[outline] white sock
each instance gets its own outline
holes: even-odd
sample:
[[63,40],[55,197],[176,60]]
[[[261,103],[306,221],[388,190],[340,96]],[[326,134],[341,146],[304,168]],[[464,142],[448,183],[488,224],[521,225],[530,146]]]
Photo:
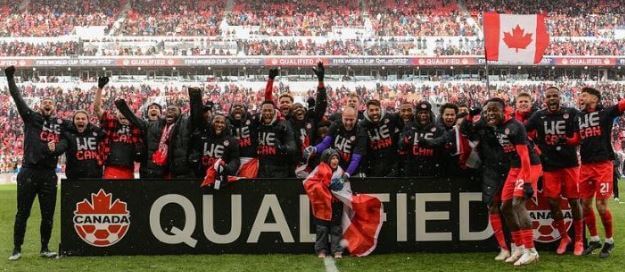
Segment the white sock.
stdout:
[[590,239],[591,242],[596,242],[600,241],[600,240],[599,236],[591,236]]
[[606,238],[605,241],[605,243],[613,244],[614,242],[613,238]]

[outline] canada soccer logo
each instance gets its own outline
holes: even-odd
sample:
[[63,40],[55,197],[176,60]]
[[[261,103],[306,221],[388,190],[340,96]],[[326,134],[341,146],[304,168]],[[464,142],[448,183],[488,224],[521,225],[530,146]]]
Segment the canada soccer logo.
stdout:
[[[539,191],[537,199],[532,199],[526,202],[526,207],[531,217],[534,241],[542,243],[550,243],[560,239],[560,234],[555,225],[547,198],[542,196],[542,191]],[[567,233],[572,224],[572,213],[568,202],[565,198],[561,198],[560,205],[563,215],[563,220]]]
[[98,247],[107,247],[115,244],[123,238],[127,232],[130,224],[130,216],[127,207],[127,203],[117,199],[113,202],[112,199],[112,194],[106,192],[101,188],[97,194],[91,194],[91,202],[86,199],[77,203],[73,218],[74,228],[79,237],[88,244]]

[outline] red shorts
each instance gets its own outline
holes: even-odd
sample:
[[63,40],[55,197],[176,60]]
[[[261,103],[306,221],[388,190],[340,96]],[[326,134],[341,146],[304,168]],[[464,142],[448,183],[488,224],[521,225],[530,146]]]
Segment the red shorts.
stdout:
[[[519,168],[511,168],[508,173],[507,177],[502,190],[501,197],[502,202],[510,200],[514,197],[524,197],[523,184],[524,181],[517,179],[521,169]],[[528,181],[531,185],[534,191],[535,195],[537,191],[537,184],[538,180],[542,173],[542,165],[531,165],[530,171],[530,180]]]
[[580,197],[583,199],[590,199],[595,196],[598,199],[607,199],[611,197],[613,190],[613,161],[605,161],[603,162],[582,164],[580,168],[580,184],[579,188],[580,192]]
[[575,199],[579,198],[579,167],[571,167],[569,168],[565,168],[552,171],[545,171],[543,174],[543,196],[550,198],[559,198],[561,195],[567,198]]
[[103,177],[105,179],[134,179],[134,173],[133,168],[122,167],[118,166],[106,166],[104,170]]

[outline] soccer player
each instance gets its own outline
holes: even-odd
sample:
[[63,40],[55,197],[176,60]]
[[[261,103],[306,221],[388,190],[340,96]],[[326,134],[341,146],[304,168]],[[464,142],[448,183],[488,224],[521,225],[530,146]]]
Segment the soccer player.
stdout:
[[505,262],[514,262],[515,266],[530,264],[538,260],[539,256],[534,246],[532,225],[529,214],[525,206],[527,199],[533,197],[536,191],[537,181],[542,170],[539,162],[533,165],[531,159],[533,150],[530,149],[525,127],[518,121],[505,114],[505,102],[499,98],[492,98],[487,101],[485,117],[487,124],[494,127],[494,133],[505,155],[504,159],[510,162],[510,168],[502,192],[502,210],[516,246],[524,245],[524,251],[516,250]]
[[257,152],[259,163],[258,177],[263,178],[281,178],[294,177],[295,174],[291,166],[292,162],[289,160],[285,160],[285,156],[293,156],[296,151],[295,137],[292,129],[288,122],[279,116],[279,113],[272,101],[264,101],[261,106],[261,111],[259,119],[258,132]]
[[[100,145],[100,150],[101,158],[104,164],[104,169],[103,178],[108,179],[134,179],[134,163],[137,158],[137,153],[141,152],[142,140],[143,136],[140,129],[132,124],[117,110],[115,115],[108,111],[104,111],[101,106],[102,104],[102,95],[103,89],[109,81],[109,77],[100,77],[98,81],[98,89],[95,96],[93,107],[94,112],[100,121],[100,126],[105,136]],[[149,106],[150,116],[157,115],[154,104]]]
[[[218,170],[216,174],[222,177],[230,175],[235,176],[240,166],[239,149],[239,145],[237,140],[230,134],[231,130],[228,126],[227,119],[223,114],[217,113],[212,117],[210,127],[203,129],[197,129],[192,137],[191,153],[190,158],[194,158],[191,163],[201,173],[201,177],[205,177],[207,168],[214,167]],[[194,120],[197,122],[203,122],[203,120]],[[196,126],[200,126],[198,123]]]
[[367,168],[365,172],[368,177],[395,177],[399,174],[396,170],[398,169],[398,147],[397,142],[399,134],[399,127],[401,122],[397,114],[387,113],[382,109],[380,101],[376,100],[371,100],[366,103],[365,119],[360,121],[368,136],[368,147],[366,159],[366,164]]
[[409,126],[404,128],[399,140],[399,154],[405,157],[400,164],[403,171],[403,176],[413,177],[416,176],[440,176],[444,168],[443,147],[430,144],[428,140],[439,138],[444,135],[445,129],[434,122],[434,116],[430,102],[422,101],[417,104],[415,121]]
[[201,104],[202,99],[201,94],[201,90],[197,88],[188,88],[192,112],[190,117],[182,116],[180,107],[173,105],[169,105],[166,109],[165,118],[155,121],[150,121],[141,119],[135,115],[122,98],[114,102],[117,108],[134,126],[139,128],[145,136],[147,150],[145,160],[142,164],[141,175],[142,178],[184,178],[193,176],[193,172],[188,160],[189,147],[190,137],[193,130],[193,122],[189,120],[194,120],[196,114],[201,114],[192,109],[202,108],[195,104]]
[[[475,149],[478,153],[481,161],[482,195],[482,201],[486,204],[489,211],[489,221],[500,249],[500,253],[495,258],[496,261],[504,261],[509,258],[511,253],[506,241],[503,230],[501,205],[502,201],[501,197],[504,184],[508,173],[510,169],[510,163],[504,159],[505,155],[501,146],[494,132],[494,127],[488,125],[485,117],[473,122],[480,113],[482,109],[476,108],[468,112],[466,118],[460,125],[460,130],[468,139],[477,143]],[[513,241],[512,246],[514,251],[518,251]]]
[[89,117],[86,111],[80,110],[75,112],[72,125],[62,130],[62,136],[61,141],[57,144],[53,141],[49,142],[48,146],[50,152],[58,156],[64,152],[67,160],[65,173],[68,179],[76,180],[74,179],[92,178],[97,179],[102,178],[102,168],[98,148],[99,144],[103,138],[104,134],[101,129],[93,125],[89,121]]
[[611,143],[611,133],[614,119],[625,112],[625,100],[620,100],[616,106],[604,107],[600,104],[601,98],[601,92],[593,88],[584,87],[581,94],[582,111],[578,116],[579,130],[581,166],[580,171],[580,196],[582,200],[584,219],[591,236],[587,247],[583,254],[588,255],[602,246],[597,232],[594,212],[592,208],[593,197],[596,199],[596,206],[605,230],[605,242],[600,254],[600,258],[608,258],[614,246],[612,216],[608,207],[608,203],[613,191],[612,183],[614,154]]
[[323,153],[323,151],[330,147],[336,150],[339,154],[341,168],[346,169],[345,174],[348,177],[361,173],[360,165],[361,161],[366,154],[368,138],[365,129],[360,126],[357,122],[357,109],[350,107],[345,107],[341,115],[341,121],[333,123],[330,127],[328,132],[321,143],[304,151],[304,157],[308,158],[313,155]]
[[546,108],[537,112],[531,116],[526,125],[528,134],[536,133],[535,141],[542,153],[541,159],[544,171],[543,178],[543,193],[548,199],[555,225],[561,236],[560,244],[557,250],[557,254],[565,254],[567,245],[571,243],[571,239],[567,233],[560,204],[562,195],[568,199],[573,216],[573,224],[575,231],[574,255],[580,256],[584,249],[583,240],[583,229],[582,212],[579,200],[579,167],[576,146],[567,144],[567,138],[577,133],[577,110],[573,108],[566,108],[561,106],[560,90],[556,87],[549,87],[544,92]]
[[40,101],[38,113],[29,108],[21,95],[14,79],[15,67],[11,66],[5,69],[10,94],[15,102],[18,112],[24,123],[24,152],[21,169],[17,176],[17,211],[14,226],[14,247],[9,260],[14,261],[21,258],[21,247],[23,243],[27,221],[36,196],[38,196],[41,214],[41,222],[40,226],[41,244],[40,256],[49,258],[56,257],[56,253],[49,250],[48,246],[53,225],[53,219],[56,202],[57,178],[55,171],[58,161],[58,157],[51,154],[47,151],[49,142],[59,142],[62,128],[66,125],[64,121],[54,116],[56,107],[53,100],[45,98]]

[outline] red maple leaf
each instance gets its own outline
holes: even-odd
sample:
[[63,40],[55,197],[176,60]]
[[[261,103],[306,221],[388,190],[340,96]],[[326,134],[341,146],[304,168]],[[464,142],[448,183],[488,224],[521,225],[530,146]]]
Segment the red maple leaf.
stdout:
[[513,28],[511,32],[504,32],[504,36],[503,40],[509,48],[514,48],[518,54],[519,49],[525,49],[532,41],[532,34],[530,33],[524,34],[525,30],[518,25],[514,28]]
[[82,214],[123,214],[128,213],[126,203],[121,201],[117,198],[112,204],[112,194],[108,193],[101,189],[97,194],[91,194],[91,203],[86,199],[81,202],[77,203],[75,213]]

